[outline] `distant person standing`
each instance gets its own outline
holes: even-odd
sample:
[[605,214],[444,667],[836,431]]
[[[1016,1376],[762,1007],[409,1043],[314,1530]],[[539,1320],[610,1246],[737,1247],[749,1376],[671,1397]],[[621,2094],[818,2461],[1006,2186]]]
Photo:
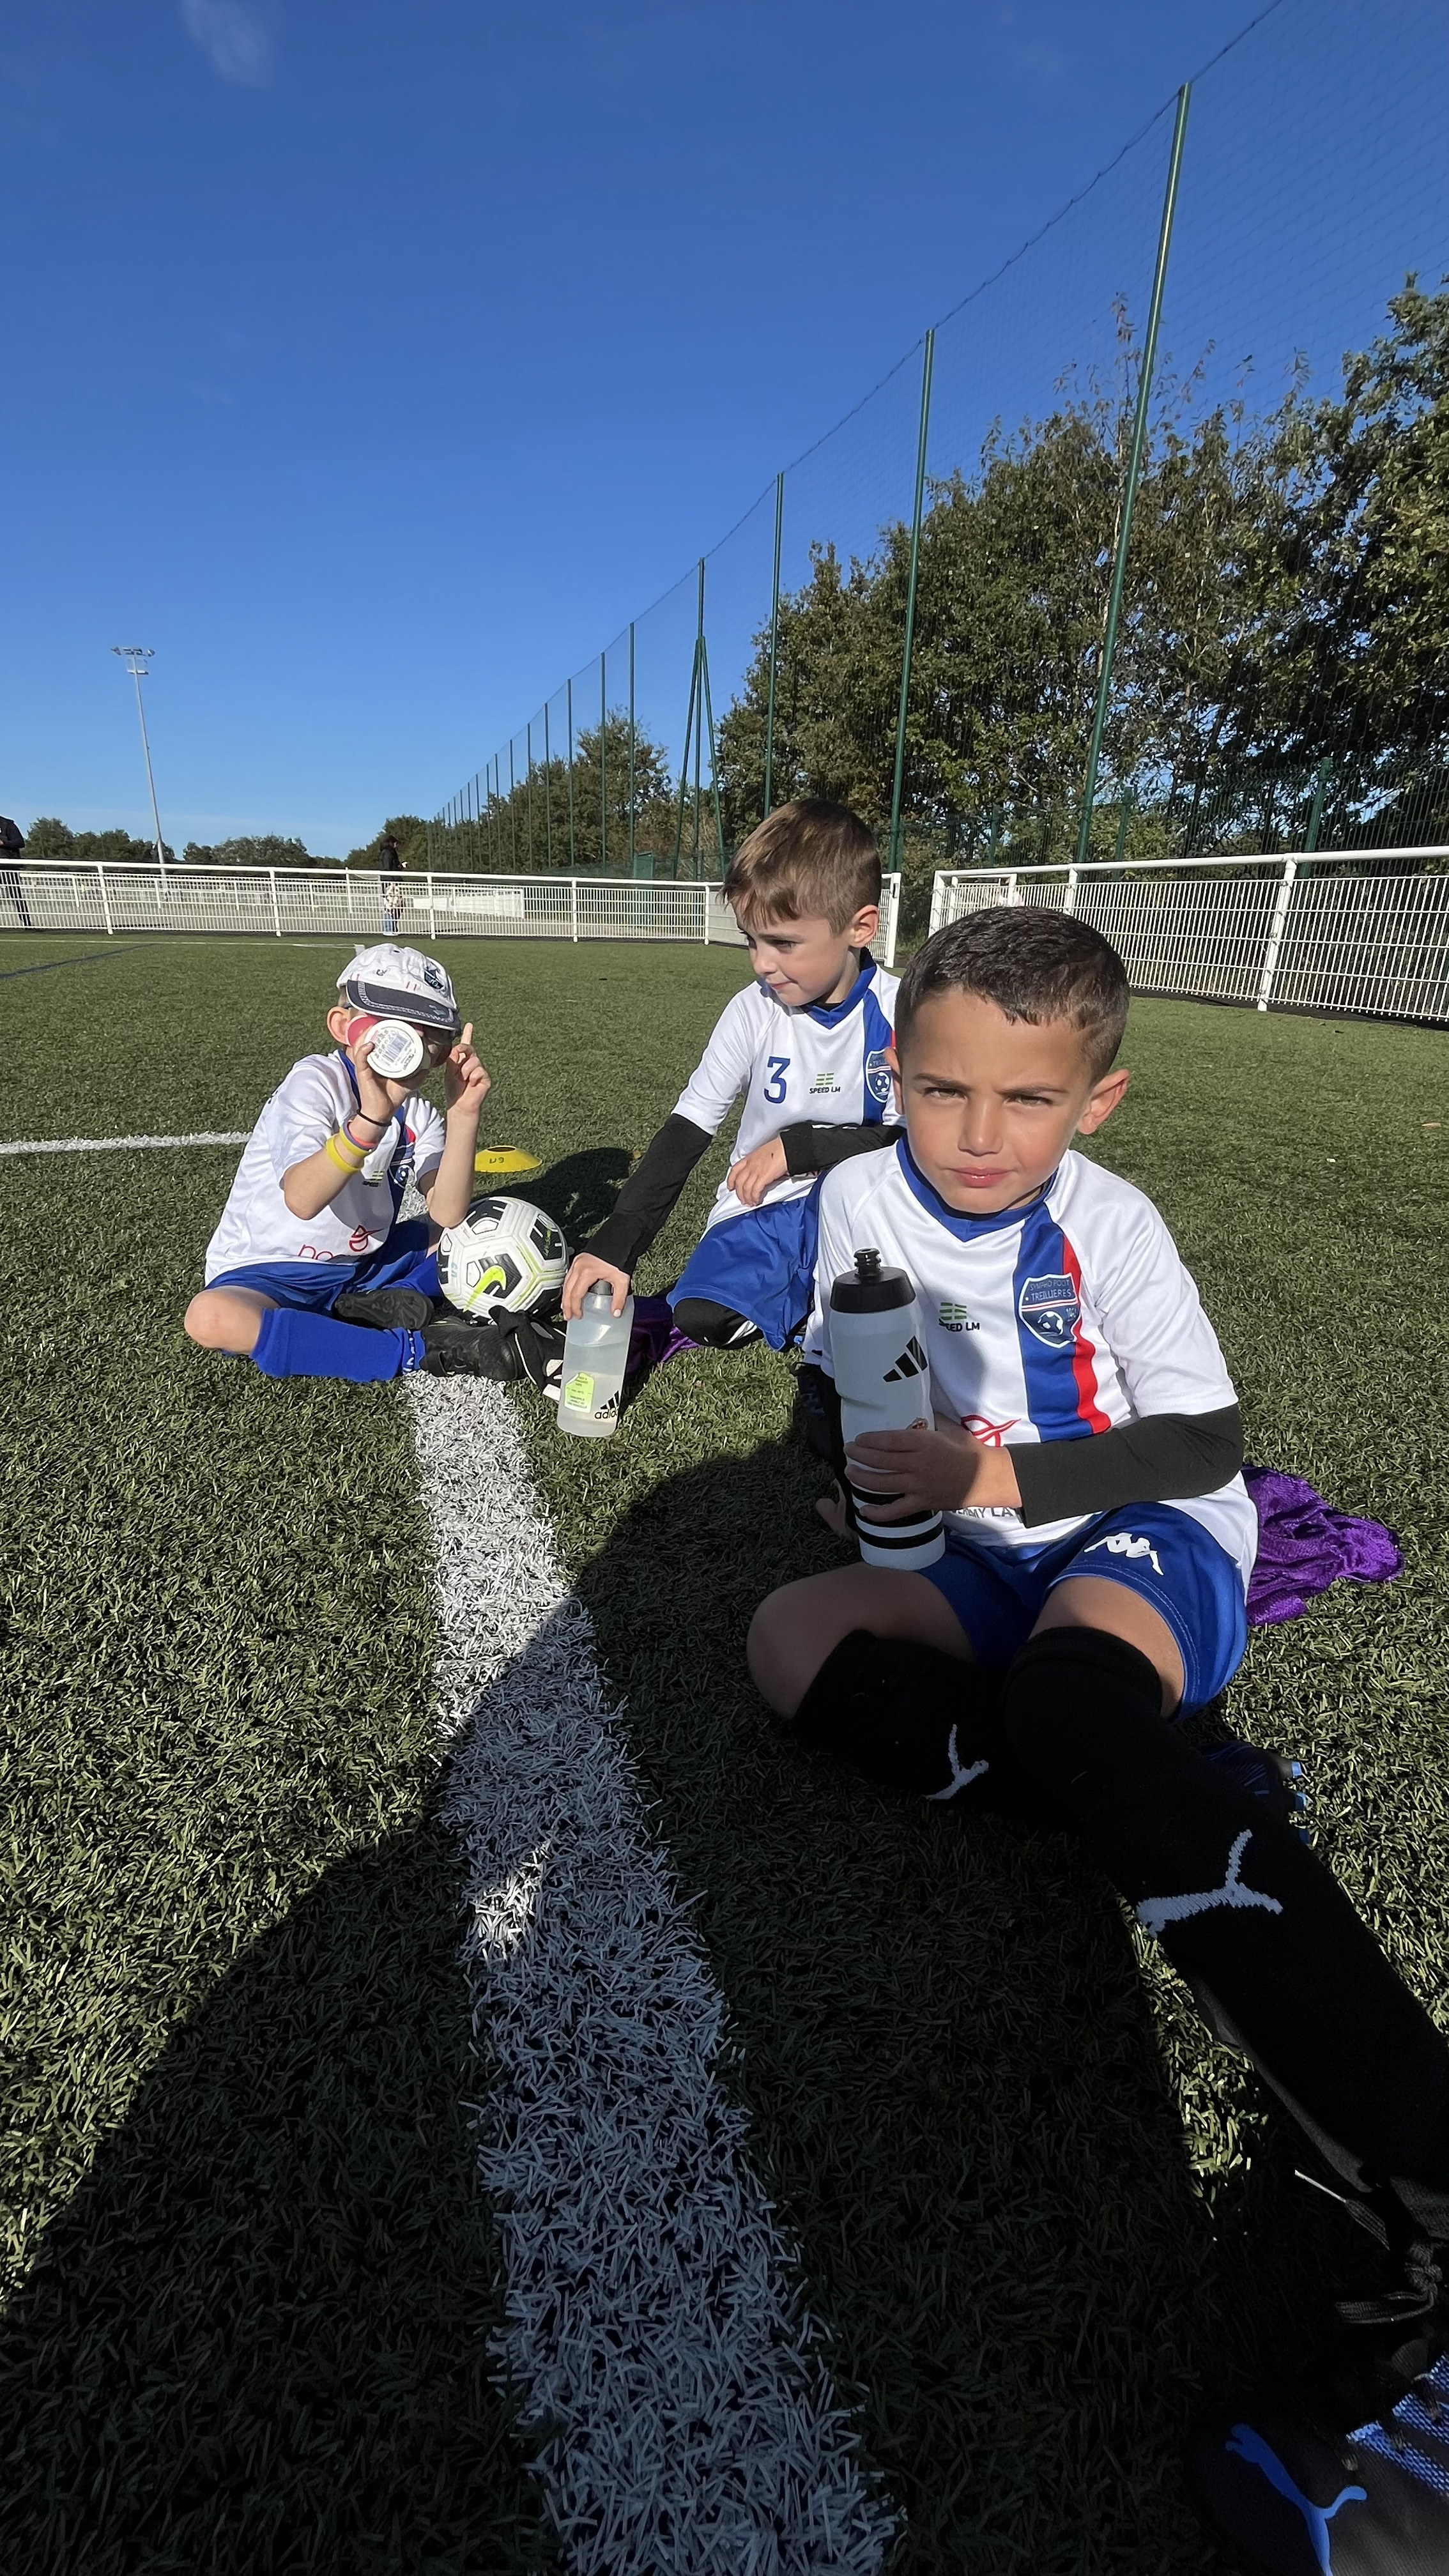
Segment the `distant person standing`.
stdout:
[[0,816],[0,887],[14,908],[23,927],[30,930],[33,924],[22,888],[18,869],[14,862],[26,848],[25,840],[16,823],[10,818]]
[[406,889],[402,880],[408,864],[401,855],[396,838],[391,833],[384,833],[379,845],[380,889],[384,936],[391,938],[397,933],[405,903]]

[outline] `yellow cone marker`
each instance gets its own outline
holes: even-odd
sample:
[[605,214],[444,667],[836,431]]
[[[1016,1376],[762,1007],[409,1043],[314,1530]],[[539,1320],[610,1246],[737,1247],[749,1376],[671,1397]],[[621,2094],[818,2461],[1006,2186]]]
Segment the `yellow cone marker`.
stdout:
[[481,1149],[475,1157],[474,1172],[480,1179],[497,1181],[519,1180],[537,1175],[543,1168],[542,1159],[520,1147]]

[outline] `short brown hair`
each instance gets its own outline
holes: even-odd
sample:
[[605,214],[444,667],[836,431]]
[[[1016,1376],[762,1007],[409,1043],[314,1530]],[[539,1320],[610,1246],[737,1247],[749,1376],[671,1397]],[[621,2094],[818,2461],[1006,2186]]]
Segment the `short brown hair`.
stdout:
[[740,915],[751,914],[765,921],[823,917],[839,933],[862,907],[881,901],[881,868],[875,841],[869,829],[850,808],[820,799],[798,799],[775,810],[742,842],[723,880],[722,895]]
[[940,993],[956,989],[989,1000],[1009,1019],[1036,1024],[1066,1019],[1079,1030],[1094,1080],[1099,1080],[1111,1066],[1123,1037],[1130,996],[1126,969],[1117,951],[1099,931],[1062,911],[1036,906],[995,906],[967,915],[935,933],[909,962],[898,991],[895,1014],[897,1034],[907,1031],[922,1003]]

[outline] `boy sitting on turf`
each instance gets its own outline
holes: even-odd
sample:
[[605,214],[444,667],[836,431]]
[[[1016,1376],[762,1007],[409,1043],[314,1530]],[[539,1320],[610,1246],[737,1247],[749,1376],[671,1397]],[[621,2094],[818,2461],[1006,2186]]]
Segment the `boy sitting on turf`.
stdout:
[[[188,1305],[184,1330],[203,1348],[252,1357],[263,1374],[375,1383],[415,1370],[540,1380],[545,1360],[533,1326],[524,1318],[474,1324],[439,1301],[435,1245],[440,1228],[461,1222],[472,1196],[478,1123],[491,1080],[473,1050],[471,1025],[462,1029],[451,981],[440,963],[412,949],[381,942],[357,954],[336,982],[345,999],[326,1015],[336,1052],[300,1058],[268,1101],[244,1154],[205,1260],[205,1287]],[[426,1051],[422,1074],[384,1080],[371,1071],[372,1025],[351,1040],[348,1029],[361,1016],[404,1020],[417,1030]],[[444,1073],[445,1116],[412,1089],[441,1065]],[[431,1221],[397,1222],[410,1179],[426,1203]]]
[[888,1052],[897,979],[879,969],[867,951],[879,928],[880,865],[870,831],[847,807],[803,799],[778,809],[741,845],[722,888],[745,934],[757,979],[729,1002],[673,1112],[649,1146],[608,1218],[572,1262],[563,1293],[563,1316],[576,1317],[588,1287],[605,1280],[621,1313],[635,1267],[658,1233],[738,1094],[745,1094],[734,1160],[707,1219],[705,1234],[668,1297],[677,1332],[693,1342],[729,1349],[762,1337],[783,1349],[809,1314],[815,1250],[815,1183],[822,1170],[888,1143],[897,1113]]
[[906,1131],[890,1152],[829,1174],[821,1190],[818,1290],[807,1347],[830,1373],[830,1283],[872,1245],[914,1280],[937,1427],[864,1437],[845,1460],[854,1504],[881,1528],[937,1510],[949,1515],[947,1554],[925,1572],[853,1566],[784,1586],[756,1613],[748,1648],[755,1681],[808,1748],[844,1756],[877,1780],[945,1802],[1013,1807],[1076,1830],[1197,1997],[1218,2033],[1249,2053],[1353,2194],[1358,2215],[1403,2266],[1404,2287],[1356,2312],[1360,2353],[1334,2363],[1337,2415],[1269,2404],[1199,2443],[1194,2474],[1219,2528],[1259,2566],[1290,2576],[1332,2563],[1379,2576],[1449,2568],[1449,2049],[1276,1800],[1189,1747],[1168,1718],[1221,1692],[1240,1661],[1257,1528],[1242,1478],[1239,1409],[1214,1335],[1159,1214],[1137,1190],[1070,1149],[1111,1115],[1129,1079],[1113,1066],[1128,1007],[1123,965],[1100,934],[1062,914],[1022,907],[981,912],[940,931],[909,965],[898,996],[896,1043]]

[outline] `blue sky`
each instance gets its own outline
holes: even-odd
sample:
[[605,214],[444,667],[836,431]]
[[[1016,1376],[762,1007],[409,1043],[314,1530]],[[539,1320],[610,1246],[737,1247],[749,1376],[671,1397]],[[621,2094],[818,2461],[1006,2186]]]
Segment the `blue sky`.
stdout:
[[[29,0],[0,40],[5,159],[7,601],[0,686],[0,811],[148,827],[132,696],[111,644],[155,647],[147,702],[164,828],[176,844],[250,829],[299,832],[316,851],[343,852],[396,810],[432,811],[558,681],[654,599],[943,312],[1083,182],[1251,12],[1249,0],[1042,0],[1042,5],[845,0],[594,0],[530,10],[471,0]],[[1160,194],[1161,143],[1150,138],[1132,220]],[[1202,224],[1182,276],[1187,306],[1208,253]],[[1329,147],[1344,101],[1314,110]]]

